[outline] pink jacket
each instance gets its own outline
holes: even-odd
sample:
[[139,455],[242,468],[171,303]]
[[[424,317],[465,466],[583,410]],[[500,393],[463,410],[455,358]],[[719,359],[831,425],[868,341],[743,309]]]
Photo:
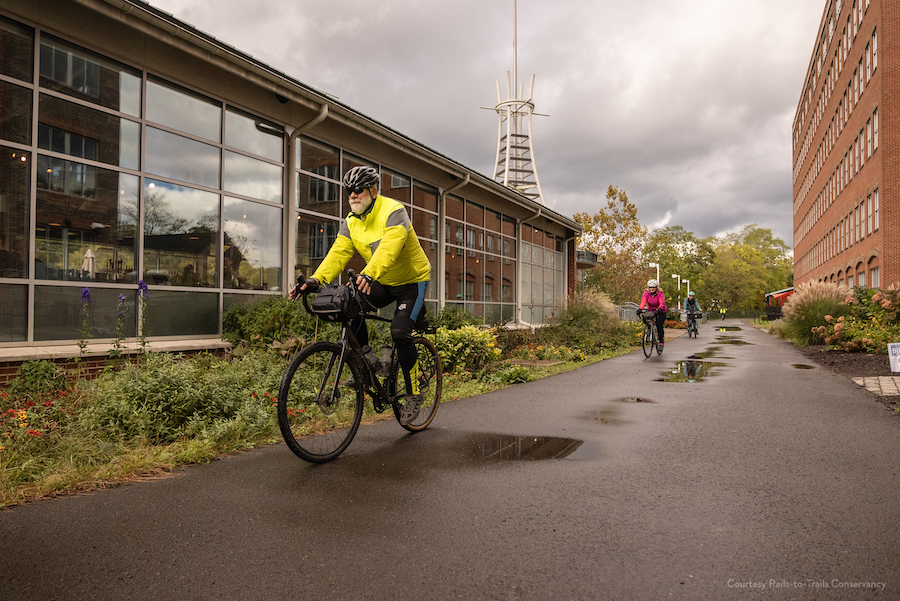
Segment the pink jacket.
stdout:
[[663,290],[658,290],[656,294],[651,295],[649,291],[645,290],[639,305],[640,310],[646,307],[652,310],[658,310],[667,311],[667,307],[665,301],[665,296]]

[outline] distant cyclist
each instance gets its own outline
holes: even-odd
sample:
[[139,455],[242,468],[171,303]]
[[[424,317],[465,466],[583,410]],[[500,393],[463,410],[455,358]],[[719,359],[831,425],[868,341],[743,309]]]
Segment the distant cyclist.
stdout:
[[647,283],[647,290],[644,291],[639,305],[639,309],[643,310],[645,307],[650,310],[656,311],[656,324],[660,349],[663,349],[664,339],[664,326],[667,309],[664,292],[659,287],[657,279],[650,279]]
[[693,321],[693,331],[697,333],[697,327],[696,318],[691,315],[694,314],[698,314],[702,312],[699,302],[695,299],[695,295],[693,291],[689,291],[688,294],[683,303],[683,307],[686,313],[689,327]]
[[693,313],[701,313],[702,311],[699,302],[695,298],[695,294],[692,290],[688,292],[688,297],[684,299],[683,307],[686,312]]

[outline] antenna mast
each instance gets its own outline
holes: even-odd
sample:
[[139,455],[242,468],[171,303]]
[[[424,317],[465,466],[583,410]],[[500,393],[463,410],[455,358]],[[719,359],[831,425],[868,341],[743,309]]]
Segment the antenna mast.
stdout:
[[533,94],[535,75],[531,77],[529,95],[525,96],[524,84],[520,90],[517,78],[517,0],[513,0],[514,8],[514,33],[513,40],[514,62],[512,74],[507,70],[507,100],[502,100],[500,82],[496,82],[498,103],[494,107],[499,119],[497,151],[494,174],[495,180],[545,205],[535,165],[532,138],[532,116],[534,112]]

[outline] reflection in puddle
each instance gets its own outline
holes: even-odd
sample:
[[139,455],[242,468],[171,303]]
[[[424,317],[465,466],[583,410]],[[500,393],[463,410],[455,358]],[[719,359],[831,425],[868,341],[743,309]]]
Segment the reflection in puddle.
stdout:
[[753,344],[738,338],[732,337],[717,337],[716,342],[724,344],[737,345],[748,345]]
[[624,398],[615,399],[616,402],[633,403],[655,403],[655,401],[646,398],[636,397],[622,397]]
[[723,326],[719,327],[715,327],[714,330],[717,331],[740,331],[743,329],[742,328],[735,326]]
[[584,441],[573,439],[552,437],[518,436],[490,434],[476,434],[468,438],[467,445],[470,450],[470,458],[480,461],[496,461],[525,460],[532,461],[548,459],[559,459],[567,457],[582,445]]
[[704,381],[706,378],[718,375],[718,372],[713,368],[727,366],[727,364],[719,362],[697,361],[691,359],[677,362],[672,370],[665,373],[663,378],[657,381],[670,382],[686,382],[691,383]]
[[793,364],[792,367],[799,369],[814,369],[815,367],[816,366],[801,364]]

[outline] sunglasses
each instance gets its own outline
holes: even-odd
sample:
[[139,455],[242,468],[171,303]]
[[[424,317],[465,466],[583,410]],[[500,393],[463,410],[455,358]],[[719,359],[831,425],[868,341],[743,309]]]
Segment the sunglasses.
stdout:
[[370,188],[366,186],[357,186],[355,187],[350,188],[352,187],[344,188],[347,190],[348,194],[353,194],[358,195],[362,193],[365,189],[366,190]]

